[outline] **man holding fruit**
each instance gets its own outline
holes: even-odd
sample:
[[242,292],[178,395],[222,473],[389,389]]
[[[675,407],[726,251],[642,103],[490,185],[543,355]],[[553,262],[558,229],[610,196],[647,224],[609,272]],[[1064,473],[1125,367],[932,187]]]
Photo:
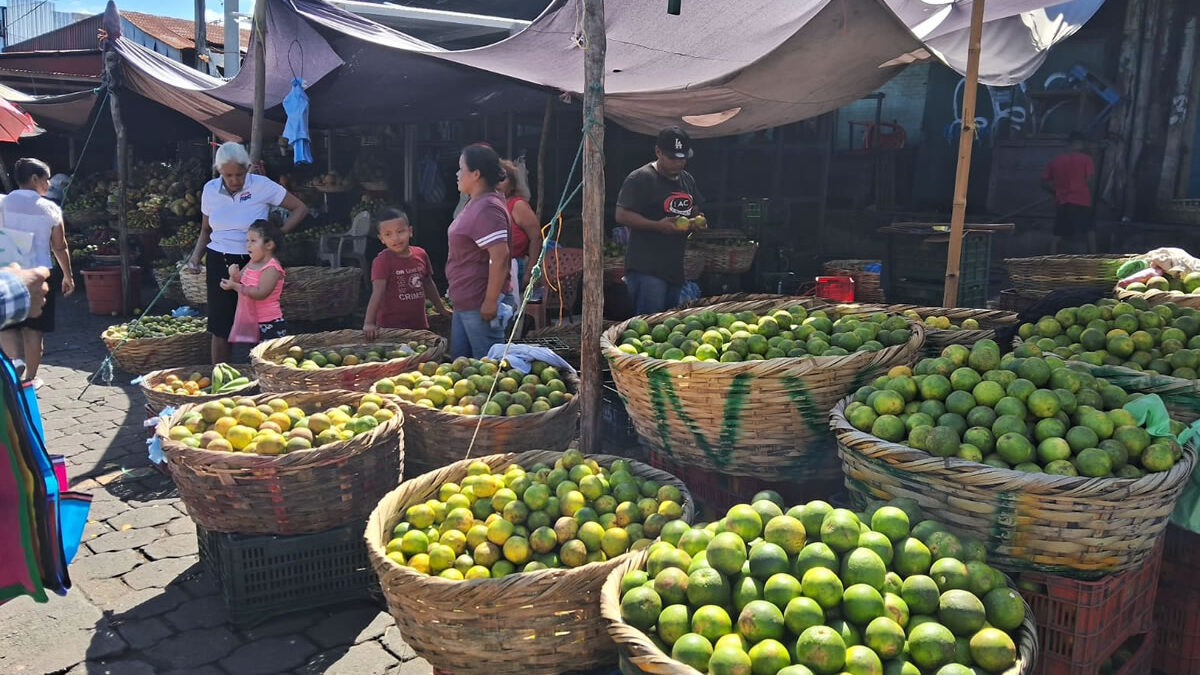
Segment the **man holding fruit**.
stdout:
[[683,169],[693,154],[690,138],[686,131],[676,126],[663,129],[657,136],[655,152],[657,159],[635,170],[626,177],[618,196],[615,217],[618,224],[629,228],[630,234],[625,263],[625,280],[637,315],[652,314],[675,307],[678,303],[680,290],[684,282],[683,261],[687,238],[690,232],[706,226],[700,210],[702,199],[693,176]]

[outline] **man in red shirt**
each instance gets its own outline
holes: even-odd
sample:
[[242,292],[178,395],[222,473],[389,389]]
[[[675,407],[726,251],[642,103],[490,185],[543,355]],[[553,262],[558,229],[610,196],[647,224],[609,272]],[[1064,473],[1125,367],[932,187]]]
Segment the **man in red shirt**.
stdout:
[[1097,251],[1093,202],[1095,179],[1095,167],[1092,159],[1084,150],[1085,137],[1079,132],[1072,132],[1069,137],[1069,151],[1054,158],[1046,167],[1042,176],[1043,187],[1054,195],[1056,204],[1056,215],[1050,252],[1055,255],[1063,238],[1073,238],[1086,232],[1089,254]]

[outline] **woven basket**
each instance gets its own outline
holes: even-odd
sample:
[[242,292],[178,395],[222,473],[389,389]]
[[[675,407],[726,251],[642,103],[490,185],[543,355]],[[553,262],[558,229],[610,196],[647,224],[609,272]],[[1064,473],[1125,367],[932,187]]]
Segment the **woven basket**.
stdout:
[[1154,289],[1143,292],[1132,291],[1118,287],[1114,294],[1118,300],[1126,301],[1136,298],[1144,299],[1151,306],[1170,302],[1183,307],[1189,307],[1200,310],[1200,294],[1188,294],[1177,291],[1165,291]]
[[[415,369],[421,362],[441,359],[448,345],[444,339],[430,332],[399,329],[379,329],[375,343],[367,343],[362,331],[357,329],[288,336],[261,342],[250,351],[251,363],[264,392],[297,391],[323,391],[333,389],[365,391],[378,380]],[[278,363],[287,355],[288,348],[299,345],[306,354],[311,351],[366,347],[370,344],[397,344],[411,342],[427,345],[425,353],[386,361],[311,370],[307,370]]]
[[[153,371],[140,378],[140,387],[150,409],[156,414],[166,407],[173,407],[177,408],[188,405],[201,405],[206,402],[226,398],[234,398],[257,393],[258,381],[253,379],[246,385],[237,389],[219,394],[208,394],[186,395],[155,391],[153,387],[163,382],[168,376],[173,374],[183,379],[194,372],[210,372],[212,365],[199,365],[180,368]],[[253,378],[251,366],[247,364],[235,364],[234,368],[247,377]]]
[[87,210],[65,211],[63,215],[66,222],[70,225],[77,228],[84,228],[107,222],[109,218],[107,211],[99,209],[85,209]]
[[[764,301],[772,301],[780,305],[792,302],[798,302],[801,298],[797,296],[793,296],[759,293],[730,293],[720,295],[703,297],[683,303],[678,309],[704,308],[719,304]],[[805,303],[806,307],[815,306],[816,302],[810,300]]]
[[[910,322],[912,336],[908,343],[873,352],[858,352],[843,356],[789,358],[729,363],[667,361],[623,353],[614,346],[628,320],[604,332],[601,345],[616,384],[643,445],[673,461],[705,470],[777,481],[803,475],[807,480],[838,476],[839,468],[827,425],[828,411],[844,396],[894,366],[911,364],[917,357],[924,341],[924,327]],[[774,299],[750,302],[719,304],[707,308],[717,312],[766,311],[784,305]],[[642,317],[651,323],[702,312],[702,308],[695,308]],[[826,306],[810,299],[792,299],[810,308]]]
[[[284,318],[291,321],[315,321],[342,316],[354,312],[358,305],[362,274],[359,268],[333,268],[310,266],[285,267],[285,285],[279,301]],[[180,276],[184,295],[189,303],[196,305],[207,305],[207,280],[205,269],[202,265],[198,274],[182,272]]]
[[1160,202],[1157,206],[1157,210],[1159,217],[1168,222],[1193,225],[1200,225],[1200,199],[1174,199]]
[[1005,264],[1014,287],[1019,290],[1048,292],[1066,288],[1116,283],[1116,271],[1125,261],[1138,257],[1136,254],[1110,255],[1058,255],[1005,259]]
[[[600,613],[607,622],[609,634],[617,646],[620,660],[621,672],[630,675],[640,673],[648,675],[702,675],[698,671],[672,658],[653,643],[642,631],[627,624],[621,617],[620,604],[620,587],[623,576],[631,571],[644,569],[648,551],[643,551],[628,557],[611,570],[601,589],[600,600]],[[1025,618],[1017,634],[1018,655],[1016,665],[999,675],[1026,675],[1033,672],[1038,652],[1038,642],[1032,610],[1025,602]],[[1009,587],[1016,591],[1010,580]]]
[[[636,555],[629,554],[571,569],[550,569],[493,579],[455,581],[424,575],[387,559],[385,547],[405,508],[436,496],[442,483],[465,478],[470,460],[465,460],[407,481],[384,498],[371,515],[366,529],[368,552],[392,614],[406,643],[437,669],[460,675],[483,673],[490,675],[549,675],[612,663],[615,648],[600,612],[600,591],[610,571]],[[516,462],[527,466],[539,462],[553,463],[561,456],[559,452],[533,451],[478,457],[495,469]],[[678,487],[683,492],[683,520],[691,522],[695,507],[685,485],[672,475],[631,460],[632,473]],[[609,465],[620,457],[593,455],[600,464]]]
[[689,243],[685,248],[683,263],[683,271],[685,280],[693,280],[697,279],[705,272],[707,261],[707,256],[704,250],[697,245]]
[[189,272],[185,269],[179,274],[179,280],[182,287],[183,295],[188,303],[199,306],[207,304],[207,280],[205,267],[202,265],[198,273],[193,273]]
[[428,330],[448,341],[451,337],[452,323],[452,316],[444,316],[440,314],[427,314]]
[[362,270],[355,267],[333,269],[324,267],[300,266],[286,268],[284,289],[280,297],[282,313],[286,319],[298,321],[313,321],[344,316],[357,310],[362,280]]
[[880,273],[866,271],[867,267],[873,265],[882,265],[882,261],[878,260],[854,259],[829,260],[823,266],[823,271],[825,275],[850,276],[854,282],[854,294],[855,300],[861,302],[884,303],[884,294],[881,286]]
[[1000,292],[998,306],[1000,310],[1020,314],[1026,311],[1045,296],[1048,292],[1036,291],[1022,291],[1015,289],[1005,289]]
[[179,364],[192,364],[205,363],[211,359],[211,337],[209,333],[200,331],[167,337],[131,339],[123,342],[118,338],[111,337],[107,330],[100,336],[115,363],[127,373],[139,375],[162,369],[179,367]]
[[173,302],[187,302],[179,277],[187,272],[182,272],[176,278],[170,279],[175,272],[173,269],[165,268],[154,268],[153,274],[157,284],[163,293],[163,297]]
[[[514,417],[482,415],[474,416],[460,415],[426,407],[398,399],[406,415],[406,454],[413,473],[423,473],[443,467],[469,456],[521,452],[530,448],[563,451],[577,438],[580,402],[577,395],[565,404],[545,412],[529,413]],[[566,371],[562,378],[569,392],[578,394],[580,385],[578,377]]]
[[721,274],[741,274],[749,271],[753,264],[758,248],[758,243],[742,241],[735,245],[731,243],[696,243],[691,246],[703,260],[703,271],[708,273]]
[[[1162,399],[1172,419],[1189,426],[1200,417],[1200,380],[1191,380],[1159,374],[1152,374],[1121,366],[1104,365],[1098,366],[1078,361],[1068,361],[1068,366],[1073,369],[1085,370],[1097,378],[1101,378],[1129,393],[1156,394]],[[1014,346],[1022,344],[1021,338],[1014,338]],[[1047,357],[1060,358],[1057,354],[1049,353]]]
[[366,191],[379,192],[386,192],[388,189],[388,184],[384,181],[364,181],[358,184]]
[[[294,535],[319,532],[361,521],[401,479],[404,463],[404,417],[394,397],[385,397],[384,406],[396,415],[369,432],[344,442],[278,455],[264,455],[194,449],[167,438],[169,428],[196,406],[184,406],[167,420],[160,421],[156,431],[168,461],[168,468],[190,517],[199,525],[210,531],[250,534]],[[343,404],[356,405],[362,394],[348,391],[330,391],[321,393],[297,392],[253,396],[256,405],[280,397],[310,413]]]
[[1113,573],[1140,566],[1153,551],[1196,461],[1195,447],[1190,443],[1172,470],[1135,479],[1105,479],[1048,475],[999,469],[961,459],[935,457],[923,451],[885,441],[854,429],[843,416],[850,397],[835,406],[829,423],[836,435],[847,487],[858,499],[893,499],[903,497],[915,498],[928,516],[962,532],[980,536],[996,564],[1011,569],[1026,569],[1069,575]]
[[960,322],[966,319],[976,319],[982,327],[978,330],[967,330],[933,329],[926,326],[926,339],[924,351],[928,355],[937,357],[946,346],[956,344],[970,346],[981,340],[996,338],[996,328],[1018,324],[1017,313],[1008,311],[962,308],[927,307],[912,305],[895,304],[885,306],[885,312],[899,314],[909,310],[914,310],[923,318],[931,316],[948,318],[953,322]]

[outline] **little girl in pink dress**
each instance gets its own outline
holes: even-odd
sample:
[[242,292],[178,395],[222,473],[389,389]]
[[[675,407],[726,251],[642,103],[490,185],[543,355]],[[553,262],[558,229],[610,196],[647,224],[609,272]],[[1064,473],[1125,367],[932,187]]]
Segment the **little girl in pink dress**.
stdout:
[[265,340],[286,336],[287,332],[279,301],[284,285],[285,272],[275,256],[275,252],[282,243],[282,233],[276,225],[264,220],[259,220],[250,226],[247,235],[247,248],[250,260],[243,271],[236,265],[231,265],[229,279],[221,280],[221,287],[226,290],[234,290],[240,294],[233,328],[228,340],[233,343],[255,343]]

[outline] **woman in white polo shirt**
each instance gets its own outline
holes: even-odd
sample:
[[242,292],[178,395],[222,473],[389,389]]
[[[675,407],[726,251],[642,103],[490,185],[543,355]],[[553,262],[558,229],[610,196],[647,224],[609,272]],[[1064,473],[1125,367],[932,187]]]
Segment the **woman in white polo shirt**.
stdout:
[[246,237],[249,226],[257,220],[267,219],[271,208],[279,206],[290,212],[282,230],[286,233],[296,228],[307,217],[308,209],[299,199],[277,183],[264,176],[249,173],[250,157],[241,144],[229,142],[218,147],[213,168],[220,175],[204,186],[201,199],[202,222],[200,235],[188,265],[188,272],[198,273],[203,256],[207,273],[208,329],[212,336],[211,353],[213,363],[229,362],[232,350],[228,338],[232,327],[238,299],[237,292],[224,290],[220,286],[221,280],[228,278],[230,265],[236,264],[243,268],[249,261]]

